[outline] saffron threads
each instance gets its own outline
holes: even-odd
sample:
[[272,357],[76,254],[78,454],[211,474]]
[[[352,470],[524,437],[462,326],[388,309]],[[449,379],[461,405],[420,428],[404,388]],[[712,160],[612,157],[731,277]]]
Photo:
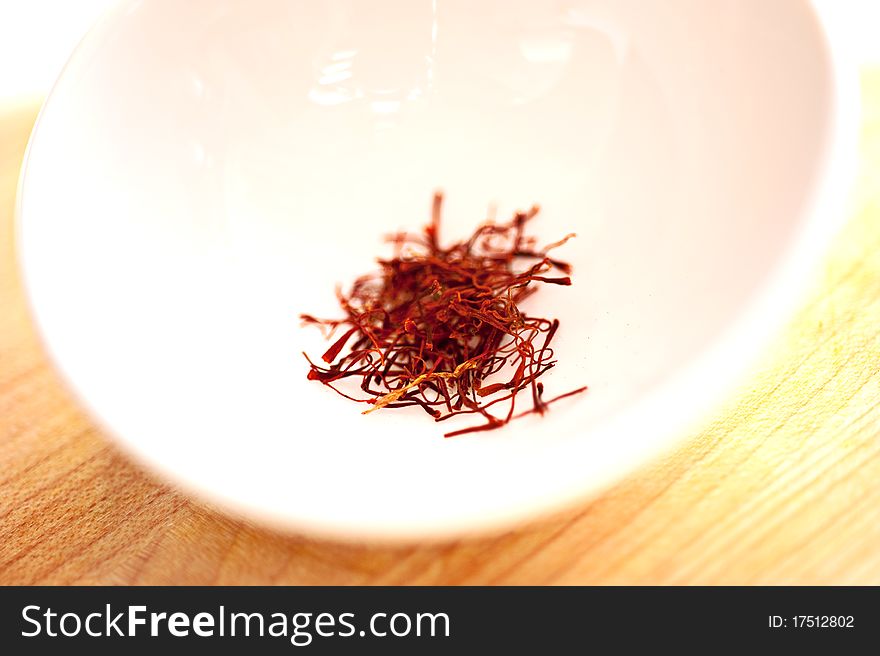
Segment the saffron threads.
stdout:
[[[543,383],[538,379],[556,364],[551,343],[559,327],[559,320],[529,316],[518,305],[538,290],[538,283],[570,286],[570,264],[550,257],[547,252],[565,243],[573,234],[539,249],[535,239],[524,234],[525,225],[539,212],[538,206],[516,214],[506,223],[485,222],[466,240],[444,248],[440,241],[442,193],[434,194],[431,221],[422,235],[396,234],[388,239],[395,246],[393,259],[379,259],[380,271],[356,279],[348,295],[336,290],[344,319],[319,319],[303,313],[302,322],[322,327],[329,338],[342,331],[316,364],[305,354],[310,366],[308,376],[351,400],[369,405],[363,414],[417,405],[439,422],[460,415],[478,415],[483,422],[446,433],[446,437],[499,428],[515,418],[532,413],[543,414],[552,402],[586,391],[585,386],[545,401]],[[527,392],[529,406],[517,408],[518,393]],[[340,387],[351,379],[358,384],[354,390]]]

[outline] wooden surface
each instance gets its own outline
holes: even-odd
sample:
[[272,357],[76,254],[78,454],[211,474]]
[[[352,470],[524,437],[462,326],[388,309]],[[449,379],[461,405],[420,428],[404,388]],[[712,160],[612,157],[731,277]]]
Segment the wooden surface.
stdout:
[[880,72],[863,74],[866,110],[862,142],[863,164],[849,222],[818,272],[813,292],[746,384],[701,432],[689,436],[678,451],[636,473],[593,502],[545,523],[493,538],[441,544],[389,548],[347,545],[276,533],[231,518],[188,499],[142,472],[115,448],[73,404],[44,357],[27,314],[14,261],[12,226],[15,184],[35,108],[0,111],[0,583],[306,584],[709,583],[880,583],[880,225]]

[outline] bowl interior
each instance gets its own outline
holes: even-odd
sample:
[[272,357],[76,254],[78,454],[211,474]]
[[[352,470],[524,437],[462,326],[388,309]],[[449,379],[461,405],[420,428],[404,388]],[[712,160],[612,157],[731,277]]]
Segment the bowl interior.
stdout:
[[[21,257],[35,314],[51,353],[83,401],[125,445],[167,474],[210,497],[284,523],[348,536],[447,533],[501,524],[595,489],[638,463],[695,413],[698,386],[732,375],[732,360],[679,388],[674,403],[657,411],[657,397],[722,341],[798,238],[822,165],[832,123],[832,77],[823,34],[806,3],[588,1],[532,2],[395,1],[357,2],[160,0],[125,5],[99,23],[77,51],[43,110],[31,143],[21,197]],[[381,236],[400,229],[420,230],[428,218],[431,192],[445,189],[445,239],[466,237],[494,204],[499,217],[540,202],[532,232],[549,243],[574,230],[579,235],[558,252],[575,265],[572,288],[548,287],[530,302],[542,315],[559,317],[558,367],[545,377],[548,396],[588,384],[588,394],[560,403],[545,418],[524,418],[499,431],[449,440],[421,410],[359,414],[362,408],[307,380],[302,350],[318,355],[326,348],[317,331],[299,326],[299,312],[335,316],[334,287],[373,269],[375,257],[389,253]]]

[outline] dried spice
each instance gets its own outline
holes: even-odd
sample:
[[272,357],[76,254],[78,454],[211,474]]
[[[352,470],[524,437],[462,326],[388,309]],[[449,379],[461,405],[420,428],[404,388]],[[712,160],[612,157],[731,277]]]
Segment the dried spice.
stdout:
[[[559,327],[558,320],[532,316],[520,310],[521,301],[538,291],[539,284],[571,285],[571,265],[547,255],[575,235],[571,234],[539,250],[535,238],[524,235],[525,225],[538,214],[539,207],[516,213],[507,223],[484,222],[469,239],[443,248],[440,239],[442,193],[434,194],[431,222],[421,235],[397,234],[388,238],[394,246],[394,258],[378,260],[380,271],[357,279],[348,294],[336,291],[344,316],[340,319],[319,319],[303,313],[302,321],[324,328],[329,338],[344,330],[321,357],[325,364],[316,364],[305,354],[310,366],[307,378],[320,382],[348,399],[370,405],[363,413],[418,405],[437,421],[468,414],[480,415],[484,422],[446,433],[446,437],[499,428],[513,419],[531,413],[543,414],[552,402],[586,391],[586,386],[545,400],[543,383],[538,379],[556,364],[551,343]],[[527,391],[531,405],[517,413],[518,393]],[[545,275],[555,271],[564,275]]]

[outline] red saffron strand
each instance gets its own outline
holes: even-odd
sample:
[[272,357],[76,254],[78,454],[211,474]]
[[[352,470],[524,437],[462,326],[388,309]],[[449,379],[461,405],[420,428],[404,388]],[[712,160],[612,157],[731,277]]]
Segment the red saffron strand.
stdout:
[[[547,257],[547,252],[566,243],[574,233],[538,250],[535,238],[524,235],[525,224],[538,214],[538,206],[516,214],[506,223],[484,222],[468,240],[442,248],[440,230],[443,195],[434,194],[430,221],[422,235],[396,233],[387,239],[395,246],[393,259],[379,259],[380,272],[357,278],[348,294],[337,288],[337,297],[345,316],[340,319],[321,319],[302,313],[302,323],[320,326],[327,337],[342,325],[349,328],[321,355],[324,365],[313,362],[304,354],[309,365],[308,379],[318,381],[349,400],[371,405],[364,414],[377,410],[419,406],[437,422],[465,414],[480,414],[485,422],[449,432],[446,437],[497,429],[514,419],[533,413],[544,414],[551,403],[586,391],[585,386],[544,401],[542,383],[536,379],[557,365],[551,343],[559,327],[558,320],[529,316],[518,305],[535,292],[537,283],[571,286],[571,276],[544,276],[554,269],[570,275],[569,263]],[[533,406],[514,415],[517,394],[529,387]],[[359,398],[336,387],[351,377],[368,397]],[[505,401],[510,405],[501,417],[489,413],[489,408]],[[532,260],[524,270],[516,270],[522,260]]]

